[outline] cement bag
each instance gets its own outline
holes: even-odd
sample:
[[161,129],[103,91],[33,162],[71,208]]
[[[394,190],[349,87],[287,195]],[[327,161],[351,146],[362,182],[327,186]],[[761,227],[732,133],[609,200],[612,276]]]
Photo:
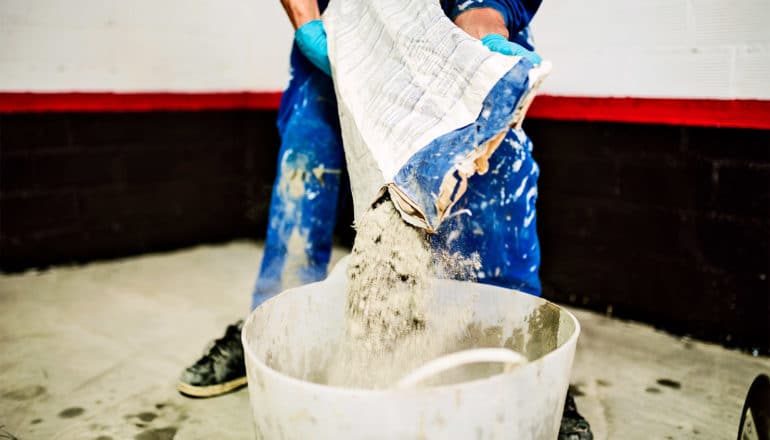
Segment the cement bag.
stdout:
[[469,176],[487,171],[488,158],[494,153],[510,127],[520,124],[540,82],[550,69],[548,61],[534,67],[527,59],[493,53],[452,23],[435,0],[331,0],[323,16],[333,74],[343,141],[353,195],[355,219],[387,191],[406,222],[433,233],[450,213],[452,207],[466,191]]

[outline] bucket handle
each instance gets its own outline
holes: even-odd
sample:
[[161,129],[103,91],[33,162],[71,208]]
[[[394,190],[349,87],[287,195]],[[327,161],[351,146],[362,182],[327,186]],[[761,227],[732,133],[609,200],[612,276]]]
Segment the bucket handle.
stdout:
[[517,352],[506,348],[479,348],[455,352],[432,360],[417,368],[405,376],[396,383],[396,388],[399,389],[411,388],[431,377],[451,369],[468,364],[479,363],[505,363],[504,372],[509,372],[515,367],[525,364],[528,358]]

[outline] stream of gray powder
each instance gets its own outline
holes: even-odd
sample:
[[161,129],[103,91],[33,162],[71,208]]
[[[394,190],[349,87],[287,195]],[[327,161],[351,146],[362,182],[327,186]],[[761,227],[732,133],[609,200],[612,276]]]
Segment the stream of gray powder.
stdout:
[[347,291],[349,324],[352,337],[370,351],[378,352],[392,348],[394,343],[405,336],[414,332],[424,325],[424,305],[428,297],[432,256],[425,232],[405,223],[390,200],[384,200],[380,204],[365,212],[356,224],[357,233],[348,267],[348,287]]
[[343,342],[338,346],[335,360],[325,375],[327,383],[332,385],[371,388],[389,387],[411,370],[436,357],[456,350],[457,342],[463,338],[472,310],[467,303],[446,307],[439,311],[431,308],[435,287],[433,281],[437,278],[475,280],[475,272],[481,267],[477,254],[469,256],[432,251],[426,232],[405,223],[390,200],[385,200],[363,214],[356,223],[357,234],[348,265],[347,304],[347,332]]

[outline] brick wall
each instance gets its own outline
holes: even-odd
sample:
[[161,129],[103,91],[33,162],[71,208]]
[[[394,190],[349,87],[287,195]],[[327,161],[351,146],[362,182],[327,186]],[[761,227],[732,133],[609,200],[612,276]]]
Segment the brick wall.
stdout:
[[[767,282],[770,271],[770,131],[528,120],[526,127],[535,144],[535,155],[541,166],[538,226],[542,243],[545,297],[655,324],[671,331],[770,353],[770,287]],[[89,114],[32,114],[0,115],[0,268],[10,270],[120,256],[243,237],[263,237],[278,144],[273,112],[225,111]],[[349,202],[337,230],[343,242],[351,243]]]
[[620,316],[652,322],[668,330],[770,353],[770,250],[770,131],[531,120],[525,125],[535,144],[535,155],[541,166],[539,221],[543,258],[542,274],[547,297]]
[[5,270],[119,256],[241,237],[256,237],[264,227],[272,181],[274,177],[278,138],[274,125],[275,112],[187,112],[76,114],[34,114],[0,115],[0,263]]

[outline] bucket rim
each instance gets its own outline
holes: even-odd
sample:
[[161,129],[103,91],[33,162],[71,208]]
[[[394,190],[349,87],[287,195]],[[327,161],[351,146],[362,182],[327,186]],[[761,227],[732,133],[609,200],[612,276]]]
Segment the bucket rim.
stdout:
[[[295,385],[308,387],[327,393],[335,393],[360,396],[376,396],[399,395],[437,391],[465,388],[469,385],[479,384],[483,382],[502,379],[526,368],[537,368],[547,360],[576,345],[581,331],[580,322],[571,311],[548,300],[515,289],[498,286],[492,286],[511,293],[529,296],[545,305],[555,307],[562,313],[566,313],[574,325],[574,332],[559,346],[538,358],[510,371],[484,377],[456,383],[432,386],[401,389],[394,387],[379,389],[338,386],[318,383],[297,378],[273,368],[257,357],[255,353],[248,348],[246,331],[255,318],[257,310],[283,296],[292,294],[301,288],[304,289],[317,284],[322,284],[327,280],[323,280],[285,290],[264,302],[250,313],[243,325],[241,333],[241,341],[245,355],[250,361],[254,365],[262,371]],[[440,281],[452,283],[467,283],[467,281],[449,280]]]

